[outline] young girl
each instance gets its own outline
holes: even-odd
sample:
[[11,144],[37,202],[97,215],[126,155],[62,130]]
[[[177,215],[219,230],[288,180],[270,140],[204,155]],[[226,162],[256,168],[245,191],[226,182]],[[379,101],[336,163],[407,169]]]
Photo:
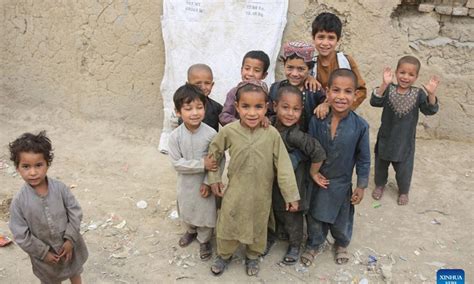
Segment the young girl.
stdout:
[[383,81],[380,87],[374,90],[371,97],[370,104],[375,107],[383,107],[383,111],[375,149],[375,172],[374,177],[376,187],[371,196],[378,201],[382,197],[388,176],[388,168],[391,163],[396,173],[396,179],[399,190],[398,205],[406,205],[409,201],[408,196],[413,170],[415,147],[416,127],[420,111],[426,115],[434,115],[439,108],[435,92],[440,80],[437,76],[431,77],[430,81],[424,87],[428,95],[420,88],[412,86],[418,77],[419,70],[421,65],[418,59],[412,56],[404,56],[398,62],[395,74],[397,84],[392,83],[393,74],[389,67],[384,68]]
[[278,131],[271,126],[263,128],[261,124],[267,110],[268,97],[265,83],[261,81],[246,81],[239,84],[237,89],[235,107],[241,119],[225,126],[216,136],[209,146],[209,153],[219,162],[227,149],[231,158],[228,170],[229,183],[225,191],[218,171],[208,173],[208,180],[215,195],[223,197],[221,209],[216,226],[217,238],[217,252],[218,256],[211,268],[212,273],[216,275],[222,274],[229,263],[233,254],[242,243],[246,246],[246,271],[249,276],[255,275],[259,272],[258,258],[264,251],[266,245],[267,229],[271,205],[272,186],[275,173],[286,205],[286,209],[293,212],[297,210],[299,197],[297,186],[289,157]]
[[[310,159],[311,165],[310,173],[317,174],[322,161],[326,158],[326,153],[318,141],[314,138],[300,130],[299,121],[303,110],[302,93],[297,87],[289,85],[279,88],[274,104],[274,108],[276,115],[272,120],[272,124],[279,131],[283,141],[289,153],[294,169],[300,195],[299,211],[295,212],[287,212],[285,209],[285,202],[279,190],[278,184],[274,184],[272,199],[272,205],[277,227],[281,227],[284,234],[288,235],[289,245],[286,254],[283,259],[283,263],[290,265],[296,264],[299,258],[300,249],[303,239],[303,212],[308,209],[309,205],[310,190],[309,185],[306,179],[308,168],[307,163],[298,163],[302,155],[306,159]],[[268,250],[271,246],[271,242],[275,242],[276,236],[268,239]]]
[[82,218],[82,209],[67,186],[57,180],[47,177],[47,172],[53,159],[52,147],[49,139],[42,130],[37,136],[27,132],[9,144],[11,159],[25,183],[12,201],[10,212],[10,218],[9,227],[13,234],[15,241],[30,257],[33,268],[33,273],[44,283],[59,283],[69,278],[72,284],[81,283],[81,274],[83,270],[83,265],[88,257],[88,252],[80,231],[80,225]]

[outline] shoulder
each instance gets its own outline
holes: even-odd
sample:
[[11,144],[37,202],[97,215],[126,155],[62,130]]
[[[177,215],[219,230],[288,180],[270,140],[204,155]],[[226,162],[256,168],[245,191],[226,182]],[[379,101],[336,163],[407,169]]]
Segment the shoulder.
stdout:
[[213,106],[218,107],[222,107],[222,105],[216,101],[211,98],[207,97],[207,101]]
[[48,188],[53,190],[54,191],[62,193],[66,193],[70,192],[70,191],[69,187],[64,184],[63,182],[53,178],[50,178],[49,176],[47,177],[48,181]]
[[184,126],[185,128],[184,123],[181,124],[176,128],[172,130],[170,134],[170,138],[175,138],[179,136],[182,131],[182,129]]
[[367,121],[363,118],[353,111],[351,111],[350,114],[351,117],[356,124],[358,128],[360,128],[366,130],[369,128],[369,125]]
[[217,134],[217,133],[214,128],[213,128],[209,126],[205,123],[202,122],[200,127],[202,132],[209,136],[213,136]]
[[264,130],[262,131],[266,131],[269,135],[271,135],[275,137],[280,137],[280,133],[279,132],[274,126],[270,125],[266,128],[261,128]]
[[25,182],[20,188],[20,189],[14,196],[11,203],[11,206],[13,206],[17,205],[27,199],[30,193],[30,189],[31,190]]

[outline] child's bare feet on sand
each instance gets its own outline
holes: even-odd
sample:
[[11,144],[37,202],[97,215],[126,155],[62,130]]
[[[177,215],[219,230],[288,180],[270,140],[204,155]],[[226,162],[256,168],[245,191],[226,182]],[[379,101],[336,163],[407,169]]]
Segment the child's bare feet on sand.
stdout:
[[384,191],[384,186],[378,186],[373,190],[372,195],[373,199],[378,200],[380,200],[382,198]]
[[400,194],[398,198],[398,205],[407,205],[409,201],[408,194]]

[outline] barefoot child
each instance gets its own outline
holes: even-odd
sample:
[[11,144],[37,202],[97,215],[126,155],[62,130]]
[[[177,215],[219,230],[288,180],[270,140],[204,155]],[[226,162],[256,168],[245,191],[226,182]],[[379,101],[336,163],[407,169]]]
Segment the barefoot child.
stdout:
[[219,172],[209,172],[209,181],[212,190],[215,195],[223,197],[221,209],[216,226],[217,240],[217,252],[218,256],[211,268],[212,274],[219,275],[223,273],[240,244],[244,244],[246,248],[246,271],[249,276],[257,275],[259,270],[258,259],[265,249],[267,234],[267,226],[270,212],[273,180],[276,175],[286,205],[286,209],[292,212],[297,211],[299,196],[297,186],[289,157],[278,131],[271,126],[264,128],[260,125],[266,114],[268,98],[266,85],[261,81],[248,81],[240,83],[237,89],[235,106],[241,120],[226,125],[216,136],[209,146],[209,153],[218,161],[224,157],[224,152],[228,149],[231,158],[228,170],[229,185],[224,189]]
[[187,84],[178,88],[173,97],[176,113],[184,122],[170,134],[169,143],[169,156],[174,167],[178,174],[177,201],[179,215],[186,228],[186,233],[180,238],[179,245],[186,248],[196,237],[200,245],[200,260],[208,260],[212,255],[212,251],[210,241],[216,220],[216,206],[215,199],[205,181],[206,177],[206,171],[212,171],[217,169],[216,162],[207,157],[208,145],[216,134],[215,130],[206,124],[202,123],[205,113],[206,98],[201,90],[195,86]]
[[58,283],[69,278],[72,284],[81,283],[81,274],[83,270],[83,265],[88,257],[88,252],[80,231],[80,225],[82,218],[82,211],[79,204],[67,186],[61,182],[47,176],[47,172],[53,159],[52,144],[43,130],[37,135],[26,133],[9,144],[10,156],[20,176],[24,179],[25,183],[12,201],[10,209],[10,219],[9,226],[14,236],[15,242],[29,255],[33,268],[33,273],[44,283]]
[[[296,86],[289,85],[279,88],[274,103],[274,109],[276,113],[276,117],[272,118],[272,124],[279,132],[292,160],[294,170],[300,195],[299,210],[296,212],[289,212],[285,210],[285,202],[279,188],[276,182],[273,187],[272,206],[276,221],[279,227],[282,227],[284,234],[288,235],[288,239],[289,245],[286,254],[283,259],[283,263],[290,265],[297,264],[299,257],[300,249],[303,239],[303,212],[308,209],[310,195],[308,183],[306,179],[309,166],[304,163],[299,163],[299,158],[294,156],[304,155],[305,159],[310,159],[312,173],[318,173],[321,163],[326,157],[325,151],[317,140],[301,130],[298,123],[304,110],[302,93]],[[274,242],[275,237],[266,242]]]
[[222,111],[223,106],[209,97],[210,94],[214,85],[212,69],[208,65],[204,64],[195,64],[190,66],[187,73],[187,83],[194,85],[200,88],[204,94],[206,98],[205,111],[203,122],[212,127],[217,133],[219,130],[219,116]]
[[440,80],[434,75],[424,87],[425,91],[420,88],[412,86],[418,77],[419,71],[421,65],[418,59],[412,56],[404,56],[398,62],[395,74],[397,84],[392,83],[393,74],[389,67],[384,68],[383,81],[380,87],[375,89],[371,97],[370,104],[375,107],[383,107],[381,122],[375,147],[375,183],[376,187],[371,196],[377,200],[381,198],[387,181],[389,164],[391,163],[396,173],[396,179],[399,191],[398,205],[404,205],[408,204],[408,194],[410,187],[413,170],[415,147],[416,127],[420,111],[426,115],[434,115],[439,108],[435,92]]
[[[323,163],[316,177],[316,184],[313,184],[310,207],[307,215],[308,229],[308,238],[305,251],[301,257],[302,262],[306,265],[310,265],[325,242],[328,231],[330,231],[335,240],[334,246],[336,264],[342,264],[347,263],[349,259],[347,248],[350,242],[352,234],[354,210],[354,205],[359,204],[363,198],[365,188],[367,188],[370,166],[369,129],[367,122],[351,110],[357,91],[357,78],[352,70],[346,69],[337,69],[329,76],[327,91],[327,95],[330,106],[330,114],[322,120],[313,117],[310,123],[309,133],[319,141],[326,152],[327,158]],[[352,176],[355,165],[357,176],[357,187],[352,191]]]
[[[314,41],[314,45],[318,53],[316,60],[315,68],[313,70],[313,74],[324,90],[327,88],[329,75],[336,69],[341,68],[351,69],[355,74],[357,79],[358,91],[355,96],[354,102],[351,108],[354,111],[367,97],[365,83],[360,73],[357,65],[352,56],[335,51],[342,35],[342,22],[337,16],[331,13],[325,12],[318,15],[314,20],[312,24],[312,37]],[[321,119],[325,117],[329,110],[329,105],[327,101],[319,105],[316,110],[316,115]]]

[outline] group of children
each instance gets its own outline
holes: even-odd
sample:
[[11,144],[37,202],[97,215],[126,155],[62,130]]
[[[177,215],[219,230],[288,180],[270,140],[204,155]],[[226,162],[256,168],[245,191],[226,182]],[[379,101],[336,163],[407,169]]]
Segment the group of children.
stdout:
[[[315,18],[312,27],[313,45],[302,42],[290,42],[283,45],[281,58],[284,64],[285,80],[272,84],[269,91],[264,81],[271,61],[263,51],[250,51],[243,58],[241,69],[241,82],[229,91],[224,106],[209,98],[214,82],[211,68],[204,64],[195,64],[188,69],[187,82],[176,91],[173,98],[176,113],[182,123],[171,133],[169,140],[169,156],[178,175],[177,196],[178,211],[187,231],[179,240],[179,246],[185,247],[197,239],[200,245],[200,259],[209,260],[213,254],[211,243],[214,227],[216,232],[217,256],[211,267],[213,275],[222,275],[240,245],[244,245],[246,273],[251,277],[259,272],[259,257],[268,253],[276,239],[288,239],[288,248],[281,262],[291,265],[300,261],[305,265],[311,265],[330,231],[334,239],[335,262],[339,264],[348,263],[349,257],[347,249],[352,237],[354,206],[361,202],[368,184],[370,165],[369,127],[367,122],[353,111],[366,99],[366,87],[353,58],[335,50],[341,36],[342,22],[333,13],[322,13]],[[34,274],[44,283],[57,283],[67,279],[74,283],[81,283],[82,266],[89,256],[80,232],[81,208],[68,188],[62,183],[46,176],[53,157],[51,141],[42,132],[37,135],[27,133],[10,143],[11,158],[25,183],[11,203],[10,228],[18,245],[30,255]],[[414,56],[405,56],[399,60],[395,73],[396,85],[390,68],[384,68],[382,84],[372,92],[370,104],[384,109],[375,147],[375,188],[371,196],[378,201],[383,195],[390,163],[394,166],[399,192],[398,204],[407,205],[414,160],[416,126],[419,112],[430,116],[439,110],[435,92],[440,79],[434,75],[423,89],[414,86],[421,64]],[[231,157],[227,170],[228,182],[225,187],[222,179],[226,153]],[[303,252],[304,223],[306,219],[307,237]],[[357,183],[353,190],[352,175],[356,167]]]

